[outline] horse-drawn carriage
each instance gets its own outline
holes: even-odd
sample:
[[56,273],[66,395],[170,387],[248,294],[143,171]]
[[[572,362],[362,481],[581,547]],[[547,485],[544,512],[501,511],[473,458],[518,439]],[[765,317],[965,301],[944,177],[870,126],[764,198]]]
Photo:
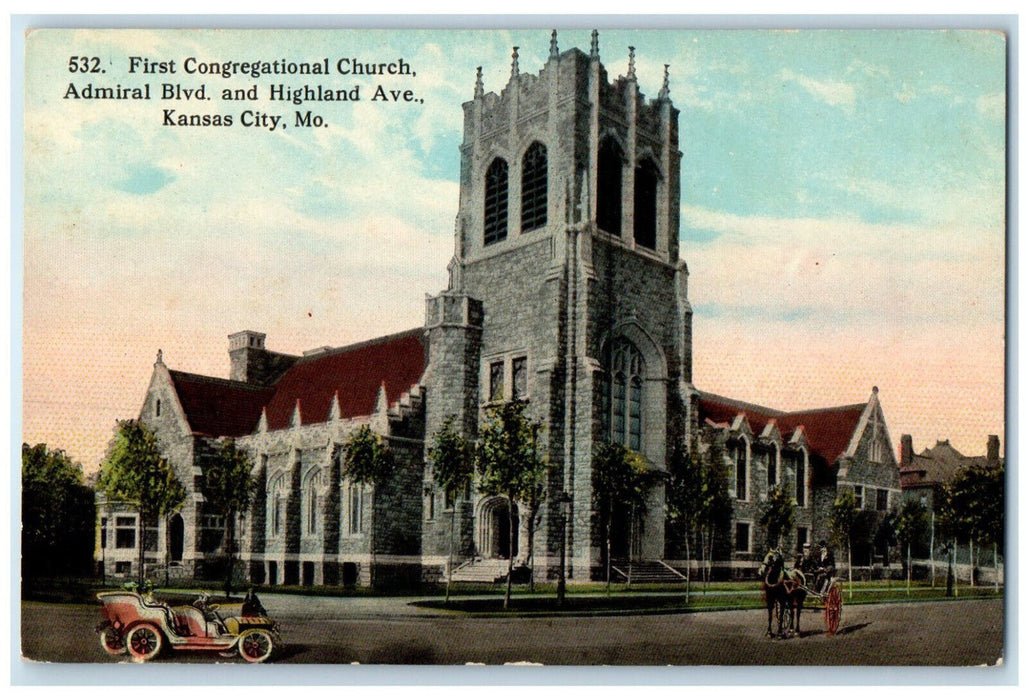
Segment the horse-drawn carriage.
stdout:
[[[762,591],[768,614],[768,637],[800,636],[800,619],[805,601],[809,596],[818,600],[822,608],[826,633],[831,636],[837,633],[841,619],[843,603],[841,588],[838,581],[833,575],[816,587],[809,587],[806,574],[800,568],[786,569],[784,555],[777,549],[772,549],[766,556],[759,570]],[[773,635],[772,626],[773,615],[778,622],[778,630]]]

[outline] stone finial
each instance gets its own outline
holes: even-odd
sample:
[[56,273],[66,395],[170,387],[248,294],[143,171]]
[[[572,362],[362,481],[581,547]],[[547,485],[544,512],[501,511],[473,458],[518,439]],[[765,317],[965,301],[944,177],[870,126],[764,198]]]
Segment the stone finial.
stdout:
[[518,46],[514,46],[512,54],[511,79],[516,79],[519,75],[518,52]]
[[667,99],[669,95],[669,64],[664,64],[664,68],[663,83],[658,96],[661,99]]
[[635,57],[635,46],[629,46],[629,55],[628,70],[627,77],[632,80],[636,80]]
[[482,98],[484,94],[482,66],[478,66],[476,70],[476,77],[474,91],[474,97],[477,99]]
[[555,28],[552,32],[550,43],[550,58],[553,59],[558,58],[559,54],[558,44],[557,37],[557,31]]
[[591,33],[590,56],[591,59],[599,59],[599,34],[598,30],[594,29]]
[[163,353],[161,349],[158,349],[155,364],[159,364],[157,365],[163,364]]

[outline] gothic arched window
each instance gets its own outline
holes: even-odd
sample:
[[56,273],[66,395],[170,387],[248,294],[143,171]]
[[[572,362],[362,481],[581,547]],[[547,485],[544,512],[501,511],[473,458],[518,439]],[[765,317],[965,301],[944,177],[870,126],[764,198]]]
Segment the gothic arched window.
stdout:
[[651,160],[646,159],[636,168],[635,175],[634,210],[634,239],[637,244],[652,249],[656,248],[657,200],[657,191],[658,175],[657,168]]
[[539,142],[535,142],[526,150],[523,160],[522,168],[521,215],[521,228],[522,232],[530,231],[545,225],[547,221],[547,151],[546,146]]
[[622,153],[615,139],[609,137],[603,141],[600,147],[598,157],[597,214],[597,226],[602,230],[610,234],[621,235],[622,205],[622,181],[623,159]]
[[643,381],[645,367],[642,356],[637,348],[625,338],[614,341],[608,351],[601,388],[601,417],[603,436],[609,442],[623,445],[638,452],[642,447],[642,430]]
[[320,497],[320,489],[323,479],[321,470],[319,470],[309,476],[304,500],[305,500],[307,509],[306,516],[307,534],[314,534],[318,533],[321,519],[319,509],[322,504]]
[[488,245],[505,239],[507,234],[508,204],[508,164],[502,158],[496,158],[487,169],[485,180],[484,217],[484,244]]
[[281,474],[271,481],[268,490],[268,501],[267,505],[268,521],[270,528],[269,536],[273,538],[279,537],[282,533],[284,522],[284,514],[286,483],[284,474]]

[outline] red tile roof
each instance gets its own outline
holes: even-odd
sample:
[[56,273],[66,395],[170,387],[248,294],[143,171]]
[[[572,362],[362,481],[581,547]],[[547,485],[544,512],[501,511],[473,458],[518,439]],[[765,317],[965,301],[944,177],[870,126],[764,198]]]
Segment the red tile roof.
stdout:
[[811,452],[822,457],[828,465],[834,463],[847,448],[867,404],[860,404],[792,412],[785,412],[739,401],[701,391],[699,402],[699,416],[701,421],[708,419],[715,423],[731,424],[738,414],[743,414],[752,433],[759,435],[769,421],[775,422],[784,440],[789,440],[796,428],[803,426],[804,434]]
[[254,431],[260,416],[262,408],[272,395],[272,389],[224,379],[169,370],[169,374],[191,430],[195,433],[215,437],[244,435]]
[[388,403],[392,404],[421,381],[425,365],[425,351],[422,328],[371,340],[298,360],[274,385],[274,394],[266,408],[268,430],[287,428],[294,409],[299,399],[302,422],[306,424],[328,420],[334,394],[338,393],[341,418],[372,415],[380,386],[385,385]]
[[193,433],[218,437],[247,435],[256,430],[262,410],[266,409],[268,430],[288,428],[294,408],[299,400],[303,424],[328,421],[333,397],[338,392],[341,418],[372,415],[380,387],[385,385],[388,403],[392,404],[421,381],[425,363],[422,328],[408,331],[301,358],[280,377],[272,387],[258,387],[252,384],[170,370],[171,378]]

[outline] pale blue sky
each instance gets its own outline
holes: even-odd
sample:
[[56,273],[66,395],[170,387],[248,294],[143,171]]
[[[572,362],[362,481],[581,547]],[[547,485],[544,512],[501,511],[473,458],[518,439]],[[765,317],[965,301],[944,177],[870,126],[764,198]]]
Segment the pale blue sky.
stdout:
[[[537,72],[548,54],[549,31],[184,32],[38,32],[26,41],[25,440],[52,442],[94,466],[116,418],[136,415],[158,346],[173,368],[225,376],[227,334],[245,328],[267,331],[269,347],[288,352],[348,342],[421,324],[424,294],[440,291],[452,248],[463,102],[471,98],[476,66],[482,65],[486,91],[500,91],[509,78],[511,46],[519,45],[521,71]],[[696,310],[695,377],[700,388],[786,409],[863,401],[878,384],[893,441],[910,431],[917,449],[947,437],[968,454],[983,452],[987,433],[1003,431],[1005,40],[997,33],[923,31],[603,31],[600,52],[611,79],[626,72],[628,45],[635,46],[640,89],[650,98],[658,93],[664,63],[670,64],[671,99],[679,109],[682,162],[682,255],[691,268],[690,296]],[[424,105],[306,105],[331,121],[327,130],[180,129],[161,126],[162,106],[189,112],[190,104],[65,101],[68,53],[109,58],[107,84],[142,82],[124,73],[127,55],[212,60],[359,58],[376,61],[407,60],[419,74],[414,78],[385,78],[384,85],[416,89]],[[269,81],[179,76],[184,86],[206,83],[210,91],[259,83],[262,99],[256,106],[213,100],[197,108],[236,115],[248,106],[293,116],[294,107],[264,101]],[[560,49],[589,47],[589,29],[560,31]],[[333,87],[361,84],[367,100],[376,79],[331,77]],[[168,77],[149,76],[154,90]]]

